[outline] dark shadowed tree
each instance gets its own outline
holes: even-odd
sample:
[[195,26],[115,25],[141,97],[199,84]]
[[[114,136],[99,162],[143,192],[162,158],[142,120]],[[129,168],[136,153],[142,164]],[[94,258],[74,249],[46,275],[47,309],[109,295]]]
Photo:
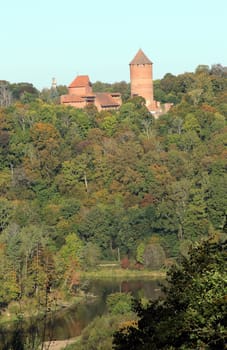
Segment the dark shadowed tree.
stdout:
[[172,267],[167,277],[168,285],[164,288],[165,294],[165,299],[160,299],[156,301],[152,301],[149,306],[144,308],[141,304],[137,305],[136,310],[139,318],[138,322],[135,326],[131,326],[121,329],[115,334],[114,341],[114,349],[119,350],[131,349],[134,350],[151,350],[172,349],[191,350],[195,349],[218,350],[222,350],[226,349],[227,334],[227,322],[226,301],[227,285],[226,281],[227,275],[227,258],[226,254],[227,242],[213,243],[206,241],[206,242],[193,248],[190,253],[188,258],[182,258],[181,263]]

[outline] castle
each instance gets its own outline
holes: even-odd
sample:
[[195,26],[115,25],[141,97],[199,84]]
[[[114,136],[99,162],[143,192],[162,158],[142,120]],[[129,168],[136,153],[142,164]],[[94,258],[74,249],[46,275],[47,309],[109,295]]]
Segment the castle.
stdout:
[[147,108],[151,111],[154,109],[153,85],[153,64],[141,49],[140,49],[132,60],[129,65],[130,67],[131,94],[131,97],[140,96],[145,99]]
[[[83,108],[88,105],[95,105],[99,111],[111,109],[119,109],[122,103],[121,97],[120,93],[94,93],[92,90],[92,86],[88,75],[81,75],[76,77],[68,87],[68,94],[60,96],[60,104],[69,105],[78,108]],[[140,48],[130,64],[131,97],[140,96],[145,99],[146,106],[151,113],[155,116],[157,116],[169,110],[172,104],[166,104],[162,106],[160,103],[154,100],[153,91],[153,64]]]
[[60,96],[60,103],[65,105],[69,105],[78,108],[83,108],[89,105],[95,105],[99,111],[109,109],[117,109],[122,105],[121,95],[118,93],[93,93],[92,89],[92,85],[89,79],[88,75],[81,75],[76,77],[73,81],[68,87],[68,94]]

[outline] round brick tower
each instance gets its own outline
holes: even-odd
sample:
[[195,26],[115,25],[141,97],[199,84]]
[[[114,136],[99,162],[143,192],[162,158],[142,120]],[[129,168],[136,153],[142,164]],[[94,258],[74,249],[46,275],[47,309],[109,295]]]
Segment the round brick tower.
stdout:
[[153,79],[152,66],[153,64],[144,53],[144,52],[140,49],[130,63],[130,71],[131,91],[131,95],[132,97],[137,96],[142,96],[146,101],[146,106],[152,108],[153,104],[154,104],[153,91]]

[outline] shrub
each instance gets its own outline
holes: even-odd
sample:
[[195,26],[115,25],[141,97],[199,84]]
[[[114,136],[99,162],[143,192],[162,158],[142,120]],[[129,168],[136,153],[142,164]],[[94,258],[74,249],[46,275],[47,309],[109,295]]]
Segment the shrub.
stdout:
[[132,298],[131,294],[121,293],[113,293],[109,295],[107,299],[107,303],[108,311],[112,314],[124,314],[129,312],[132,311]]

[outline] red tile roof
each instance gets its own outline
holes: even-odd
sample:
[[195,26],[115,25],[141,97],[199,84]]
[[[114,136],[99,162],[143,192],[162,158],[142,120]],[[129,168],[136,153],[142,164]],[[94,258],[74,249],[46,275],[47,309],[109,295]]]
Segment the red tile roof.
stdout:
[[115,107],[119,106],[119,103],[114,100],[111,95],[112,94],[104,93],[96,93],[96,99],[99,104],[103,107]]
[[82,87],[91,86],[91,81],[90,83],[89,76],[87,75],[80,75],[82,76],[77,76],[72,82],[69,86],[69,88]]
[[153,64],[149,59],[140,48],[139,50],[133,59],[130,63],[130,65],[145,64]]
[[91,92],[91,93],[84,95],[82,95],[80,96],[84,98],[85,97],[95,97],[96,96],[95,93]]

